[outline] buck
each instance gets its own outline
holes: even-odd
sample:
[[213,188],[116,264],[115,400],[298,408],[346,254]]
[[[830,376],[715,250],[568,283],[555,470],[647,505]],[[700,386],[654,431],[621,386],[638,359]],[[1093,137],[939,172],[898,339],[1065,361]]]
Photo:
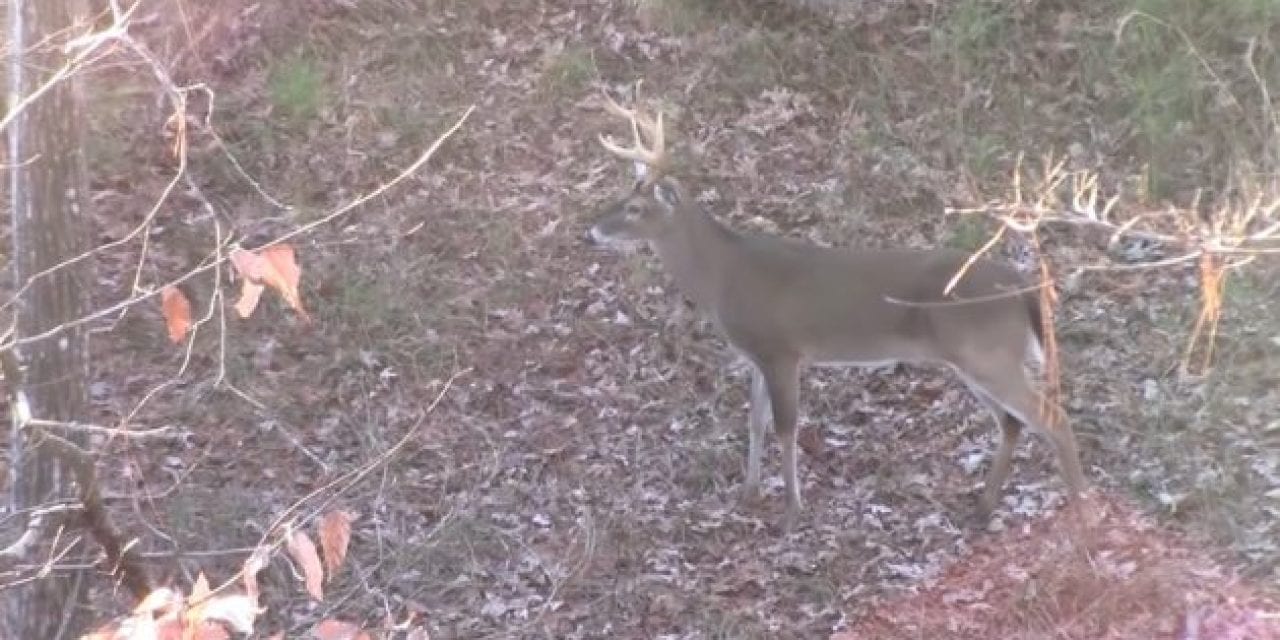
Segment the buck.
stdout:
[[[631,248],[648,244],[680,290],[711,320],[735,351],[752,365],[744,499],[759,499],[765,430],[770,417],[780,443],[786,500],[785,529],[792,530],[803,507],[797,472],[797,430],[799,375],[805,366],[873,366],[892,363],[941,363],[949,366],[993,414],[1002,434],[975,515],[986,520],[995,506],[1010,469],[1013,451],[1024,425],[1047,440],[1055,452],[1059,470],[1072,495],[1084,491],[1084,480],[1073,432],[1064,420],[1050,420],[1058,410],[1044,403],[1025,367],[1028,357],[1043,364],[1042,315],[1037,287],[1009,265],[951,250],[829,248],[785,238],[739,232],[718,221],[685,195],[678,181],[668,174],[662,113],[653,118],[621,106],[605,94],[605,109],[629,122],[634,143],[625,148],[604,134],[598,139],[608,152],[634,163],[637,181],[626,195],[604,207],[588,233],[593,243]],[[943,290],[962,269],[964,273],[947,296]]]

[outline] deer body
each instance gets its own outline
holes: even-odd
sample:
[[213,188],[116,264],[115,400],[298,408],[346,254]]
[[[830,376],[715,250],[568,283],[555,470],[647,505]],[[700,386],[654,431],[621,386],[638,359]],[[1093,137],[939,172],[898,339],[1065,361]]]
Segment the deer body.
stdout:
[[[1009,266],[983,258],[970,265],[949,296],[943,296],[944,287],[965,265],[968,255],[954,250],[876,249],[836,249],[773,236],[741,233],[728,227],[686,199],[674,178],[648,175],[646,168],[661,167],[661,117],[655,124],[611,103],[611,109],[630,117],[637,142],[628,150],[601,139],[612,152],[637,161],[641,176],[632,193],[607,208],[590,229],[596,242],[648,243],[680,290],[715,323],[733,348],[753,366],[745,492],[750,498],[758,495],[765,430],[771,418],[781,444],[788,527],[793,525],[802,507],[796,464],[799,375],[806,366],[855,366],[899,362],[938,362],[952,368],[995,416],[1003,435],[979,506],[983,515],[993,509],[1010,468],[1013,448],[1024,425],[1046,437],[1056,451],[1062,475],[1073,492],[1083,491],[1084,480],[1073,434],[1064,421],[1056,425],[1041,414],[1040,400],[1024,367],[1029,357],[1041,357],[1039,297],[1026,278]],[[638,124],[650,131],[656,150],[643,149]]]

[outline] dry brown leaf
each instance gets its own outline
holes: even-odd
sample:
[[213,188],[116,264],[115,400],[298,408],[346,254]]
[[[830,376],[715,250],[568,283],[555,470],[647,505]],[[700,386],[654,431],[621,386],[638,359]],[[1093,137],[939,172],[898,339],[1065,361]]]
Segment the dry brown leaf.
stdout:
[[276,289],[285,299],[288,304],[301,314],[304,319],[308,318],[301,302],[298,289],[300,282],[301,271],[296,262],[294,248],[289,244],[279,244],[264,249],[261,255],[270,266],[266,278],[266,284]]
[[324,559],[328,572],[328,579],[332,579],[336,574],[344,561],[350,539],[351,523],[354,517],[345,511],[337,510],[328,513],[322,518],[319,524],[319,536]]
[[234,267],[244,279],[240,299],[235,305],[242,318],[249,316],[255,309],[264,287],[269,287],[275,290],[283,297],[287,304],[300,314],[304,321],[310,322],[310,318],[302,304],[298,290],[301,272],[295,258],[295,252],[292,246],[287,244],[280,244],[268,247],[258,252],[253,252],[238,248],[232,250],[230,257]]
[[170,340],[175,343],[180,343],[192,326],[191,311],[191,306],[186,296],[176,286],[168,285],[161,290],[161,301],[162,313],[165,319]]
[[196,627],[193,636],[194,640],[231,640],[231,637],[224,627],[212,621],[205,620],[200,622]]
[[250,634],[253,630],[253,623],[260,611],[256,604],[256,600],[245,594],[232,594],[228,595],[216,596],[207,601],[203,608],[203,622],[217,621],[220,625],[228,625],[239,633]]
[[315,628],[313,633],[318,640],[371,640],[369,634],[365,632],[356,624],[333,619],[322,620]]
[[242,278],[241,294],[240,298],[234,306],[242,319],[250,316],[256,307],[265,287],[262,283],[263,259],[257,254],[237,247],[231,251],[230,258],[233,265]]
[[241,293],[239,300],[235,303],[235,308],[242,319],[250,316],[256,307],[265,288],[265,287],[246,278],[242,280]]
[[318,601],[323,601],[323,589],[322,584],[324,572],[314,544],[304,531],[299,530],[292,533],[288,540],[287,547],[288,552],[301,567],[304,575],[306,588],[309,594]]

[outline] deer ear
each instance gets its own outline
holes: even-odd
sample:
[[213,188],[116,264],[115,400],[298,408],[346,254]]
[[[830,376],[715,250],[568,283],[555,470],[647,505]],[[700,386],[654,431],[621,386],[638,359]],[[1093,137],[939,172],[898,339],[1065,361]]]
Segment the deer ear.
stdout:
[[669,210],[673,210],[679,206],[682,198],[681,191],[679,186],[674,179],[668,178],[664,178],[653,186],[653,193],[656,200]]

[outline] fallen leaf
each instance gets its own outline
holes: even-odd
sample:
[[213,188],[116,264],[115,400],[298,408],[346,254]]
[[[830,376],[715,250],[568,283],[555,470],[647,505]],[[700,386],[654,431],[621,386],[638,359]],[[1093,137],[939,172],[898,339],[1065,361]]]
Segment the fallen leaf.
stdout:
[[319,523],[319,536],[324,559],[328,572],[328,576],[331,580],[344,562],[350,538],[351,524],[353,516],[345,511],[335,510],[326,514]]
[[319,640],[370,640],[370,636],[357,625],[352,623],[331,619],[327,619],[320,622],[314,630],[315,637]]
[[161,290],[161,301],[162,313],[165,319],[170,340],[175,343],[180,343],[192,326],[191,313],[191,305],[184,294],[174,286],[168,285]]
[[323,589],[322,584],[324,572],[314,544],[304,531],[299,530],[292,533],[288,540],[287,547],[288,552],[302,568],[306,588],[309,594],[318,601],[323,601]]
[[227,624],[237,632],[247,634],[252,633],[254,620],[261,611],[256,605],[256,598],[252,598],[246,594],[230,594],[232,595],[217,596],[207,601],[203,609],[203,621],[219,621]]
[[182,596],[168,587],[163,587],[152,591],[139,602],[132,611],[134,614],[151,616],[162,609],[168,608],[180,604],[182,600]]
[[205,620],[204,610],[208,603],[210,590],[206,576],[200,571],[188,597],[188,607],[183,615],[183,640],[196,640]]

